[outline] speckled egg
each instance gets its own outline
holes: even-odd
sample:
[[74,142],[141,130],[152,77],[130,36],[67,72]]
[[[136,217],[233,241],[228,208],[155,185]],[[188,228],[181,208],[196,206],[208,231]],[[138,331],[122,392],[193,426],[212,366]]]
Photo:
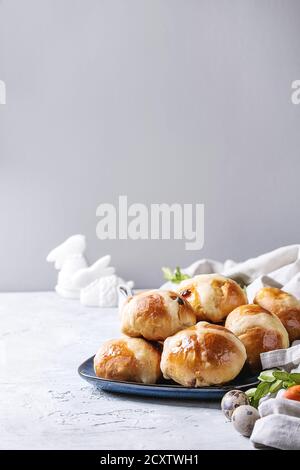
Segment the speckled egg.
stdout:
[[252,433],[255,423],[260,417],[259,413],[257,409],[249,405],[242,405],[236,409],[232,415],[232,422],[234,427],[238,432],[244,436],[249,437]]
[[237,390],[231,390],[225,394],[221,402],[221,408],[225,416],[230,420],[231,420],[232,415],[235,410],[242,405],[249,405],[249,400],[247,396],[243,391]]

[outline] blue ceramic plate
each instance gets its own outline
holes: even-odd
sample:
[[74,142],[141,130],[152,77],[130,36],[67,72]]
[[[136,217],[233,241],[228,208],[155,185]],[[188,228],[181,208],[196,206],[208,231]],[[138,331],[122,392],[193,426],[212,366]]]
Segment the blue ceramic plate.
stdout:
[[144,396],[158,398],[212,400],[221,398],[228,391],[232,389],[246,390],[257,385],[258,381],[256,376],[248,376],[242,373],[233,381],[223,386],[215,386],[199,388],[187,388],[167,381],[152,385],[148,385],[137,383],[111,380],[99,378],[95,375],[93,365],[93,356],[80,365],[78,371],[79,375],[85,380],[96,386],[96,387],[105,391],[124,394]]

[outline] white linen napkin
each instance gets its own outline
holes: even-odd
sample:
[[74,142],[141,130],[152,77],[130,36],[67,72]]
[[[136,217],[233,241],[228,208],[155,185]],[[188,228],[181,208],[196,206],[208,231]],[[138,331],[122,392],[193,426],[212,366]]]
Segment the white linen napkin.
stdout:
[[[242,262],[236,262],[230,259],[226,260],[223,264],[222,262],[209,259],[202,259],[193,263],[192,265],[182,270],[182,271],[191,276],[194,276],[200,274],[221,273],[229,277],[241,279],[248,284],[252,282],[260,276],[272,273],[278,277],[281,269],[287,266],[292,265],[299,259],[299,251],[300,245],[296,244],[282,247]],[[292,266],[290,266],[286,275],[279,281],[283,283],[288,276],[289,280],[293,275],[300,271],[300,267],[293,272]]]
[[[284,403],[284,409],[280,410],[285,413],[275,414],[271,408],[271,414],[270,414],[256,421],[252,434],[250,438],[255,447],[270,447],[283,450],[300,450],[300,418],[298,417],[288,415],[287,411],[289,408],[291,400],[283,399]],[[269,403],[271,400],[262,403],[259,408],[265,403]],[[277,399],[271,399],[274,401]]]
[[[252,282],[260,276],[267,275],[267,274],[272,278],[276,272],[278,276],[279,269],[280,270],[288,265],[295,263],[299,257],[299,245],[292,245],[288,246],[285,246],[259,256],[255,258],[251,258],[244,262],[236,264],[236,265],[228,269],[225,268],[223,274],[229,277],[236,278],[241,278],[248,284]],[[273,279],[277,280],[277,276]]]
[[281,368],[289,372],[300,372],[300,341],[294,341],[292,347],[286,349],[282,349],[261,353],[260,356],[263,370],[267,369],[276,368],[276,367]]
[[[256,422],[250,439],[255,447],[271,447],[283,450],[300,450],[300,402],[288,399],[283,397],[282,391],[280,391],[275,398],[270,398],[261,402],[258,408],[261,418]],[[300,341],[295,341],[290,348],[261,353],[261,358],[263,369],[268,369],[276,367],[286,370],[288,372],[300,372]]]

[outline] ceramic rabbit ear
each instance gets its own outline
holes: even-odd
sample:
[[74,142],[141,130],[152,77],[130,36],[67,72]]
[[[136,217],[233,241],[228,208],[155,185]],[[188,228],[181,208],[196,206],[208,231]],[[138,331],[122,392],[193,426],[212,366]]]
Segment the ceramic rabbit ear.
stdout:
[[115,270],[113,267],[108,266],[111,259],[111,255],[106,255],[95,262],[94,264],[87,268],[81,269],[75,273],[72,279],[74,285],[78,288],[82,289],[89,285],[93,282],[102,277],[107,276],[114,274]]
[[85,236],[79,234],[70,237],[61,244],[52,250],[48,255],[46,259],[49,262],[54,262],[57,269],[60,269],[63,262],[67,257],[77,255],[82,255],[86,249],[86,245]]
[[131,281],[130,280],[127,284],[119,285],[118,287],[118,291],[126,298],[132,296],[133,296],[133,289],[132,291],[133,286],[133,282]]

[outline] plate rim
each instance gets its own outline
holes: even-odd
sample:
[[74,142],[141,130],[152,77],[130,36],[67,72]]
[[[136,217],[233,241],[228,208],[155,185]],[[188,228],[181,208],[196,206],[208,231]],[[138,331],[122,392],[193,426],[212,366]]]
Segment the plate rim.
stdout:
[[185,387],[179,384],[145,384],[137,382],[122,381],[118,380],[102,378],[98,377],[95,375],[91,375],[83,371],[86,364],[91,362],[94,360],[95,354],[84,361],[80,364],[77,370],[80,377],[88,381],[92,381],[98,383],[108,384],[112,384],[120,387],[125,386],[130,389],[145,390],[159,390],[174,393],[180,391],[188,393],[200,394],[201,392],[210,393],[219,393],[236,388],[237,389],[244,387],[250,388],[256,386],[259,382],[257,375],[253,375],[253,379],[250,383],[244,384],[234,384],[230,383],[222,385],[221,387],[217,385],[213,386],[201,387]]

